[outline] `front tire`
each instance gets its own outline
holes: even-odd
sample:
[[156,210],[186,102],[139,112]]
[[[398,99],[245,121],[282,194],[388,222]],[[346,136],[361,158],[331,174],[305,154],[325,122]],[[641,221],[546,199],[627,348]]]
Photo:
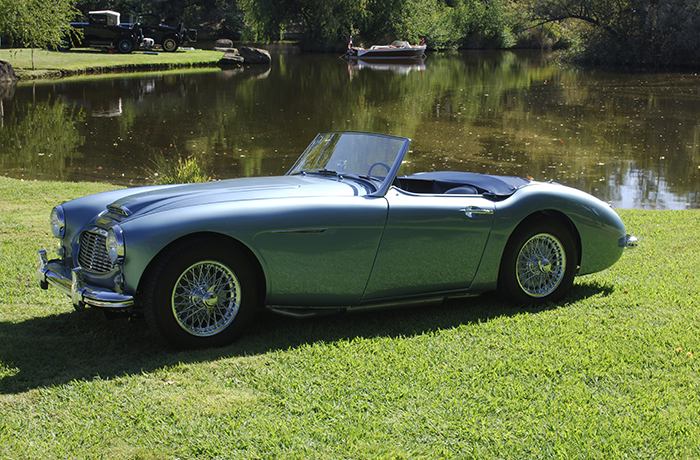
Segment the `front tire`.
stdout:
[[257,309],[258,299],[254,272],[246,257],[237,250],[231,250],[219,240],[202,237],[189,240],[175,246],[156,261],[143,287],[144,315],[149,326],[158,337],[175,348],[200,348],[224,346],[236,340],[242,333]]
[[520,304],[540,304],[548,302],[555,302],[562,298],[572,286],[578,263],[576,245],[571,232],[564,224],[555,220],[528,223],[517,230],[507,244],[501,263],[498,286],[499,294],[507,301]]

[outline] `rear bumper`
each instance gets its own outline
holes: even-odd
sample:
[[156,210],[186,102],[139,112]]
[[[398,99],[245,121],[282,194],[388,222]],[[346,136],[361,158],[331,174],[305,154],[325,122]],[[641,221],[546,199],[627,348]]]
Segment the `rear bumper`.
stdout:
[[133,296],[122,294],[103,288],[85,285],[82,268],[77,267],[70,271],[59,259],[48,260],[46,250],[42,249],[39,253],[39,264],[37,270],[37,278],[42,289],[48,289],[49,285],[53,286],[70,297],[74,305],[89,305],[95,307],[120,309],[134,306],[134,300]]
[[638,239],[634,236],[626,233],[625,237],[621,238],[619,242],[619,246],[625,248],[634,248],[638,246]]

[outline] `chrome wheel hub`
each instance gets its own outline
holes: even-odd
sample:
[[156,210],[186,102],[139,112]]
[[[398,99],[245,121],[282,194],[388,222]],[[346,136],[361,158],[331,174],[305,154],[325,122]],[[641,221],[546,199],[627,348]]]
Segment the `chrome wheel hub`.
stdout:
[[535,235],[526,242],[521,249],[516,260],[516,275],[519,286],[527,295],[537,298],[549,295],[559,286],[564,277],[566,265],[566,255],[563,245],[555,236],[545,233]]
[[196,336],[208,336],[216,334],[226,328],[235,318],[240,307],[240,284],[235,274],[225,265],[216,261],[202,261],[191,266],[182,273],[175,284],[172,295],[171,304],[174,316],[178,324],[187,332]]

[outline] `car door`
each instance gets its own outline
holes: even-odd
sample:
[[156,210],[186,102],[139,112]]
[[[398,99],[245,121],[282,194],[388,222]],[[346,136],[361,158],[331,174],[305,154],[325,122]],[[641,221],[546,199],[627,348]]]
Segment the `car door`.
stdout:
[[268,304],[286,306],[357,306],[367,284],[382,236],[387,216],[387,201],[381,197],[357,196],[330,196],[326,197],[286,199],[272,212],[256,217],[257,224],[267,229],[257,233],[252,240],[264,263],[268,284]]
[[362,302],[366,303],[414,296],[423,294],[464,290],[469,287],[477,271],[493,223],[495,206],[492,201],[479,195],[449,195],[415,194],[392,188],[386,196],[389,206],[387,223],[377,256]]
[[107,29],[107,20],[106,16],[96,15],[89,17],[89,22],[83,30],[84,36],[84,42],[92,46],[107,44],[105,36]]

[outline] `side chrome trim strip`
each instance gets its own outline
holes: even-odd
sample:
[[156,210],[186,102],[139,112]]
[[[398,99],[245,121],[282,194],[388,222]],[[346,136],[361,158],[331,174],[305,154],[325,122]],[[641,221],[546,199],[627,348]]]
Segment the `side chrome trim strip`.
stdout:
[[312,228],[310,229],[301,229],[279,230],[274,230],[270,232],[276,234],[318,234],[323,233],[329,229],[327,228]]

